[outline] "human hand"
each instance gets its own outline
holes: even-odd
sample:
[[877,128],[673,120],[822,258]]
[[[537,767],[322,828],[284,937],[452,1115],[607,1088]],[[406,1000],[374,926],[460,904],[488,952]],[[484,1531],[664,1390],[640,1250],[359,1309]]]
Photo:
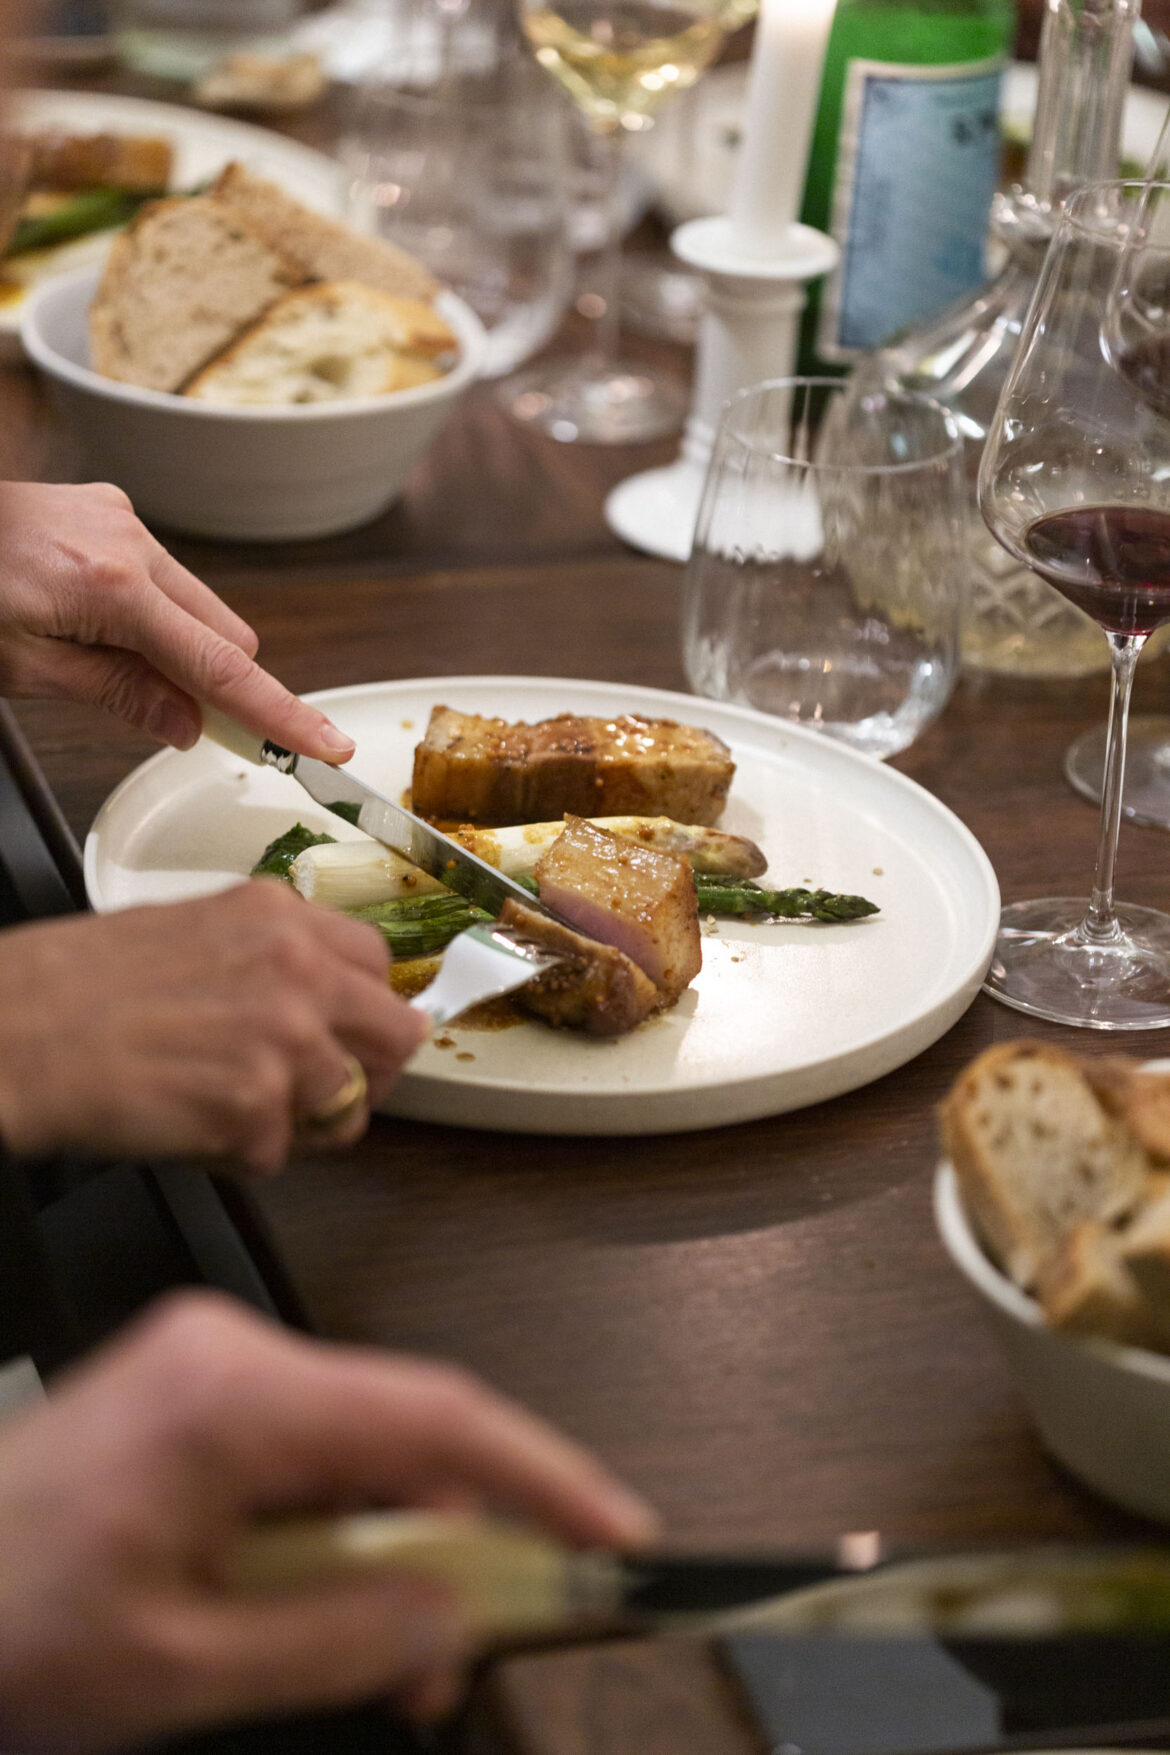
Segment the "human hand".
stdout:
[[99,705],[163,742],[185,750],[196,742],[201,731],[200,701],[217,706],[253,733],[330,763],[347,759],[355,745],[318,710],[298,700],[254,661],[259,641],[253,630],[159,544],[135,515],[127,495],[107,484],[72,486],[0,482],[0,544],[4,563],[0,591],[0,695],[71,699]]
[[[388,988],[386,947],[372,928],[306,902],[285,886],[265,878],[198,901],[16,927],[0,934],[0,1136],[17,1152],[37,1153],[75,1146],[103,1153],[201,1154],[231,1158],[256,1173],[273,1173],[287,1157],[297,1118],[309,1117],[346,1084],[349,1052],[366,1070],[371,1103],[383,1096],[425,1033],[425,1020]],[[347,1143],[365,1131],[369,1108],[361,1106],[329,1136],[330,1143]]]
[[501,1507],[527,1516],[574,1544],[638,1545],[653,1535],[653,1516],[586,1453],[474,1380],[444,1366],[297,1340],[217,1296],[190,1293],[156,1309],[33,1412],[0,1429],[0,1747],[33,1750],[95,1751],[218,1720],[328,1706],[388,1692],[415,1703],[466,1648],[455,1603],[440,1587],[387,1572],[249,1596],[231,1593],[222,1582],[230,1551],[256,1518],[272,1512],[377,1505]]

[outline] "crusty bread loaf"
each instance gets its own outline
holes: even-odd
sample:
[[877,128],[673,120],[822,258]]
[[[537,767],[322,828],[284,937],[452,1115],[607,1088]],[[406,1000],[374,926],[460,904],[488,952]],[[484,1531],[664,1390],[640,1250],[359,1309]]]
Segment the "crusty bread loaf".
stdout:
[[959,1180],[965,1206],[988,1249],[1017,1283],[1033,1293],[1054,1327],[1170,1352],[1170,1075],[1147,1072],[1139,1063],[1119,1058],[1083,1058],[1045,1044],[1017,1040],[984,1052],[962,1073],[941,1109],[944,1139]]
[[376,395],[431,381],[442,375],[433,358],[456,346],[456,336],[430,306],[419,301],[396,298],[351,280],[304,287],[286,294],[253,326],[193,378],[184,393],[193,399],[225,405],[281,406]]
[[208,197],[180,197],[149,204],[113,243],[89,317],[91,352],[94,368],[108,377],[140,387],[174,392],[304,276],[302,270],[279,252],[245,218]]
[[1118,1114],[1111,1113],[1091,1085],[1079,1059],[1044,1043],[1012,1042],[987,1050],[961,1075],[942,1108],[943,1136],[961,1184],[965,1204],[980,1233],[1013,1280],[1031,1289],[1044,1263],[1052,1259],[1076,1226],[1086,1219],[1114,1219],[1135,1208],[1142,1195],[1150,1166],[1145,1151]]
[[276,185],[231,162],[212,185],[210,198],[229,206],[261,230],[275,248],[299,265],[304,280],[356,280],[398,297],[431,300],[439,290],[439,283],[419,262],[384,240],[360,234],[341,222],[308,209]]

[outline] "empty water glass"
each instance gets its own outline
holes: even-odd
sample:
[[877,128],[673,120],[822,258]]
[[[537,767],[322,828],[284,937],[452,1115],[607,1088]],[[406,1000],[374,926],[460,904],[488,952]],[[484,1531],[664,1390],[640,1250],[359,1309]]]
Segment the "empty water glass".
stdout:
[[906,748],[945,705],[955,679],[965,561],[963,443],[952,417],[935,402],[895,392],[854,393],[835,380],[787,379],[754,386],[734,397],[725,410],[709,467],[684,587],[683,642],[687,675],[697,693],[749,706],[819,729],[879,758]]
[[558,327],[571,294],[573,261],[567,230],[567,105],[539,70],[519,57],[485,81],[442,80],[430,91],[404,90],[385,85],[367,86],[356,95],[354,123],[342,147],[354,220],[414,254],[474,309],[488,332],[485,376],[503,375],[538,351]]

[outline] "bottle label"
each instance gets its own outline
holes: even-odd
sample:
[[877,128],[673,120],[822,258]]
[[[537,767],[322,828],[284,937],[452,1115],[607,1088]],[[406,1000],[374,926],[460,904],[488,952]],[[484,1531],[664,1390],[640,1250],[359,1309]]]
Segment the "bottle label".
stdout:
[[999,59],[948,66],[899,65],[854,58],[847,70],[830,230],[842,249],[841,264],[824,286],[816,346],[825,359],[846,364],[878,346],[903,327],[933,315],[980,284],[985,277],[985,251],[990,209],[999,171],[999,90],[1003,64]]

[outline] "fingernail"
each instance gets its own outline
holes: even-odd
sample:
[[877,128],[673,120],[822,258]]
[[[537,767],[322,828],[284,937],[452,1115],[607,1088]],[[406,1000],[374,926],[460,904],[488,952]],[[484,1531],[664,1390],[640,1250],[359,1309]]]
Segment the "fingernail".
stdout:
[[321,744],[328,749],[339,752],[352,752],[356,746],[354,740],[330,722],[325,721],[320,728],[319,737]]
[[201,728],[193,718],[181,708],[168,701],[162,701],[152,709],[145,723],[147,731],[156,738],[181,750],[190,749],[198,740]]

